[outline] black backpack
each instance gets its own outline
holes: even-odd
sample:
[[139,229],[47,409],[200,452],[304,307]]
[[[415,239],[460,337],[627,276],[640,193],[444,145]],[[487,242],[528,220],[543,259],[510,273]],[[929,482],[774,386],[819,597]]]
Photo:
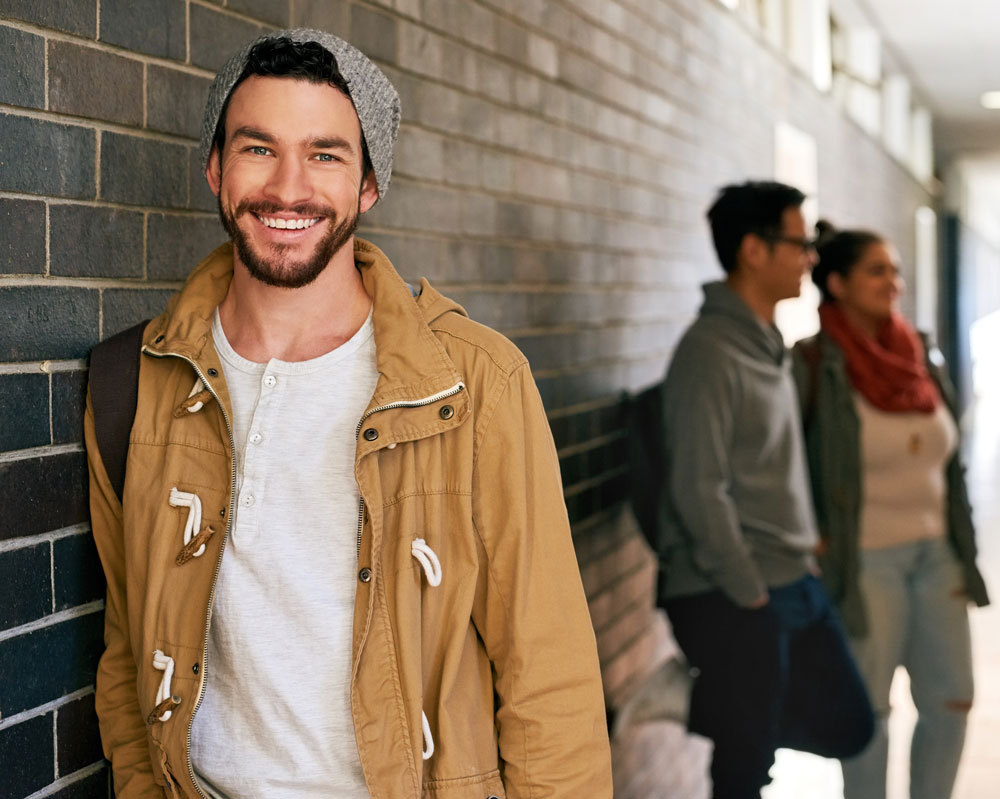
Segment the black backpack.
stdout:
[[628,399],[627,414],[628,455],[631,474],[630,499],[634,514],[641,530],[650,546],[656,551],[660,535],[661,492],[665,489],[667,465],[665,430],[663,419],[663,385],[662,381],[646,388]]
[[106,471],[120,503],[122,499],[130,433],[134,421],[137,402],[139,366],[143,333],[150,320],[146,320],[98,344],[91,353],[89,372],[89,390],[94,419],[96,442]]

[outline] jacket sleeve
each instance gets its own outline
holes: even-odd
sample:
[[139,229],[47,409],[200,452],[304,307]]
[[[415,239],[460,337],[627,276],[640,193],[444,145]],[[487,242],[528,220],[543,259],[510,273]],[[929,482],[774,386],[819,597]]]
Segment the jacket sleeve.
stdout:
[[514,369],[491,410],[486,409],[473,477],[473,518],[487,564],[485,598],[473,616],[494,669],[501,770],[509,799],[553,799],[583,796],[605,799],[612,797],[610,750],[595,637],[574,551],[562,490],[558,460],[540,398],[526,363]]
[[115,792],[118,799],[163,799],[165,791],[155,782],[147,739],[146,725],[139,708],[137,689],[137,671],[130,638],[126,590],[127,581],[121,506],[108,478],[97,446],[91,400],[88,392],[84,428],[89,470],[89,497],[92,529],[107,581],[105,617],[105,651],[99,662],[95,700],[104,752],[112,764]]
[[694,562],[710,580],[738,605],[748,606],[767,592],[767,586],[754,561],[742,531],[737,509],[730,493],[731,477],[730,451],[734,426],[733,407],[735,390],[718,354],[696,346],[679,346],[671,365],[664,391],[664,418],[667,437],[667,489],[673,508],[690,543]]

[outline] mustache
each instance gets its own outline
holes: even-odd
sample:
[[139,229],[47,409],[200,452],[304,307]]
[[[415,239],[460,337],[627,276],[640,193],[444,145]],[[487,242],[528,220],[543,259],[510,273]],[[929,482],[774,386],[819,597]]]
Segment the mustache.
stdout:
[[247,213],[266,216],[287,213],[302,217],[316,218],[321,217],[336,218],[336,212],[330,206],[311,204],[303,204],[288,206],[277,203],[258,200],[243,200],[235,207],[234,218],[238,218]]

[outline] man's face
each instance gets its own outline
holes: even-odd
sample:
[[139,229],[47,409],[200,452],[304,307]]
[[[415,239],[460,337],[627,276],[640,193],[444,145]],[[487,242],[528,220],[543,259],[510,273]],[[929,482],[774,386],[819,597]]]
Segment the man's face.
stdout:
[[812,244],[812,239],[807,235],[804,217],[799,207],[788,207],[782,214],[782,230],[780,235],[768,240],[769,250],[758,273],[761,284],[768,297],[774,302],[800,296],[802,279],[808,274],[816,261],[816,254]]
[[254,277],[270,285],[294,288],[310,284],[326,267],[337,252],[351,241],[360,213],[368,210],[378,197],[373,173],[362,182],[361,123],[349,98],[329,84],[290,78],[252,76],[236,87],[229,101],[225,122],[225,144],[221,160],[214,149],[205,175],[217,196],[223,224],[235,243],[236,257]]

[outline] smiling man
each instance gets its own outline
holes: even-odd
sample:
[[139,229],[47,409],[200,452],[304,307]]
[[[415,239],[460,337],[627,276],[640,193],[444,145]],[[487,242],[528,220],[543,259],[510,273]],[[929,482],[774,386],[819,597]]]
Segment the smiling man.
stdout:
[[387,194],[400,112],[397,94],[383,73],[348,43],[317,30],[272,33],[244,48],[222,68],[210,90],[201,142],[206,174],[230,240],[194,269],[182,292],[145,328],[122,500],[118,497],[99,451],[91,397],[86,417],[93,529],[107,577],[106,650],[99,667],[96,705],[118,797],[304,798],[611,797],[610,760],[596,648],[563,504],[557,459],[540,400],[524,357],[503,337],[469,320],[462,309],[426,284],[407,286],[378,247],[353,236],[359,217]]

